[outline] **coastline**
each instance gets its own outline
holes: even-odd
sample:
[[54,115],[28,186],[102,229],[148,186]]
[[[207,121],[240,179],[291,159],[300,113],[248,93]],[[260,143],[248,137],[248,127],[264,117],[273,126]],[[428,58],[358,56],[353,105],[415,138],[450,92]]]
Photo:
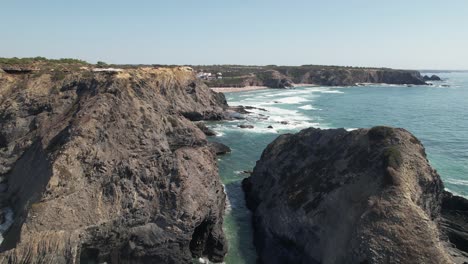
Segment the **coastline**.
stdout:
[[210,87],[211,90],[217,92],[227,93],[232,92],[239,92],[250,91],[259,90],[270,89],[269,87],[263,86],[247,86],[243,87]]
[[305,87],[320,86],[316,84],[300,83],[294,83],[293,85],[294,89],[296,87]]
[[[271,89],[282,89],[280,88],[272,88],[265,86],[246,86],[244,87],[210,87],[211,90],[217,92],[229,93],[232,92],[241,92],[258,90]],[[306,87],[319,86],[315,84],[299,83],[297,84],[293,84],[293,86],[289,88],[285,88],[287,89],[299,87]]]

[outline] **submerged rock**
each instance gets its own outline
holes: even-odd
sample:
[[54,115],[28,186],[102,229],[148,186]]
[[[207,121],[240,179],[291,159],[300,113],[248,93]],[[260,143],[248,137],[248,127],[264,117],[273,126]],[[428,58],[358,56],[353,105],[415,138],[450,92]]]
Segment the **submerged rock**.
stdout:
[[0,177],[5,177],[9,188],[0,195],[0,202],[5,213],[0,230],[3,240],[0,247],[0,263],[190,263],[193,258],[205,257],[215,262],[222,262],[227,249],[222,227],[226,196],[218,174],[216,158],[203,133],[191,120],[220,118],[227,106],[223,95],[214,93],[196,79],[193,73],[180,68],[140,68],[123,70],[114,74],[84,72],[69,72],[57,82],[47,73],[40,75],[0,75],[0,132],[1,138]]
[[[255,242],[261,263],[462,263],[468,259],[463,257],[462,251],[466,251],[466,218],[459,218],[453,209],[442,216],[450,222],[441,229],[439,222],[444,196],[444,186],[438,174],[428,163],[424,149],[419,140],[405,130],[386,127],[375,127],[371,129],[360,129],[349,132],[343,129],[323,130],[310,128],[293,135],[287,134],[279,137],[265,149],[251,177],[243,181],[248,207],[252,210],[255,232]],[[453,256],[452,242],[457,248],[457,260]],[[455,206],[466,208],[465,199]]]
[[252,125],[240,124],[242,125],[238,125],[239,128],[248,129],[252,129],[255,127]]

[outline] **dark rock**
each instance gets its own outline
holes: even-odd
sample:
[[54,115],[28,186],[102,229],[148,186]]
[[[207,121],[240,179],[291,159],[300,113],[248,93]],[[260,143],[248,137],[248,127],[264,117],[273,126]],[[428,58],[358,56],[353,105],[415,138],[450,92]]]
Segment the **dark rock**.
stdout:
[[215,151],[216,155],[221,155],[232,152],[231,151],[231,149],[227,146],[221,143],[217,142],[208,142],[209,146]]
[[197,127],[207,136],[216,136],[216,133],[212,130],[207,127],[204,123],[198,122],[197,124],[196,122]]
[[262,111],[267,111],[267,110],[263,108],[259,108],[251,106],[245,106],[244,108],[249,110],[256,109]]
[[252,125],[248,125],[242,124],[237,126],[240,128],[247,129],[252,129],[255,127]]
[[459,250],[466,246],[466,218],[457,218],[460,225],[449,231],[445,231],[452,240],[443,240],[444,229],[437,229],[438,220],[441,216],[441,207],[465,210],[465,202],[452,201],[442,203],[444,188],[439,175],[428,163],[424,149],[419,140],[405,130],[386,127],[377,127],[370,129],[361,129],[349,132],[343,129],[323,130],[310,128],[293,135],[287,134],[279,137],[265,149],[250,178],[243,181],[248,207],[252,210],[255,232],[255,243],[261,263],[461,263],[463,256],[456,260],[451,255],[453,248],[449,243],[454,243]]
[[280,124],[286,125],[290,123],[287,121],[282,121],[281,120]]
[[248,107],[240,106],[232,106],[228,108],[230,109],[228,110],[231,110],[241,114],[250,114],[251,112],[246,110],[247,108]]
[[27,67],[3,67],[2,70],[7,73],[12,74],[28,74],[34,72],[32,71],[36,71],[36,69]]
[[0,132],[5,141],[16,148],[2,148],[0,158],[0,175],[7,178],[8,190],[0,195],[0,204],[13,208],[13,224],[2,235],[4,239],[0,247],[0,262],[13,264],[22,263],[191,263],[193,258],[206,257],[215,262],[221,262],[227,250],[227,246],[222,229],[226,196],[217,171],[216,156],[206,141],[206,137],[191,120],[209,120],[221,118],[227,106],[223,95],[215,93],[195,78],[192,72],[175,67],[155,69],[127,69],[113,75],[97,74],[81,71],[71,72],[58,83],[48,76],[0,74]]
[[245,118],[243,114],[230,110],[228,110],[224,112],[224,119],[227,120],[244,120]]
[[274,127],[270,125],[266,128],[268,128],[272,129]]
[[199,112],[183,112],[182,114],[183,116],[191,121],[200,121],[204,119],[203,116],[203,114]]
[[444,193],[442,205],[442,218],[440,222],[441,229],[448,239],[454,246],[451,251],[453,256],[457,256],[460,260],[457,262],[466,261],[468,258],[468,200],[462,197],[454,195],[445,191]]
[[433,75],[429,77],[428,75],[424,75],[423,78],[424,81],[441,81],[441,78],[439,76],[435,75]]

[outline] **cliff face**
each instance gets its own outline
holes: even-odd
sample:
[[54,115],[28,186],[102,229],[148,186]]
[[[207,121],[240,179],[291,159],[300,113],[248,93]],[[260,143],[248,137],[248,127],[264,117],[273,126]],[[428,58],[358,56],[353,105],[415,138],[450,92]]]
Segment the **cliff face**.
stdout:
[[218,175],[215,154],[208,145],[204,134],[189,119],[220,119],[226,104],[223,95],[214,93],[196,80],[193,73],[184,68],[168,69],[130,69],[119,72],[107,72],[95,73],[85,70],[71,73],[15,74],[0,73],[0,194],[1,212],[0,230],[2,237],[0,263],[189,263],[193,257],[205,256],[214,261],[222,261],[227,249],[222,228],[225,195]]
[[300,66],[236,66],[223,65],[219,66],[204,66],[194,67],[198,70],[203,71],[221,72],[224,78],[205,81],[208,85],[214,87],[232,87],[255,86],[266,86],[272,88],[284,88],[291,87],[295,84],[310,84],[326,86],[350,86],[362,83],[412,84],[417,85],[424,85],[426,82],[418,71],[408,70],[399,70],[384,68],[357,68],[351,67],[329,66],[306,65]]
[[[331,86],[348,86],[355,85],[358,83],[375,83],[398,84],[414,84],[419,85],[426,84],[419,72],[415,71],[405,70],[379,69],[362,69],[330,68],[329,69],[313,70],[307,70],[301,75],[292,75],[291,80],[296,83],[304,83]],[[285,74],[289,77],[289,70],[285,70]]]
[[[444,214],[445,228],[439,226],[442,202],[449,205],[452,198],[444,196],[444,188],[438,173],[428,165],[423,145],[406,130],[383,127],[376,127],[348,132],[343,129],[330,130],[306,129],[294,135],[282,135],[266,148],[256,166],[251,177],[243,182],[249,207],[254,213],[255,242],[261,263],[450,263],[468,261],[462,247],[466,245],[466,231],[463,226],[463,217],[459,218],[459,210],[465,210],[457,203]],[[458,233],[460,240],[453,240]]]

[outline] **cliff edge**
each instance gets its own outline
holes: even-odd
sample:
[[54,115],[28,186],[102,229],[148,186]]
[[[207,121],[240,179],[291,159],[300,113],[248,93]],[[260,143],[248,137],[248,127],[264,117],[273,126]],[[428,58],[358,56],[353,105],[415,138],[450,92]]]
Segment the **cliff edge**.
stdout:
[[0,221],[1,244],[0,263],[190,263],[192,258],[205,257],[217,262],[223,261],[227,246],[222,229],[223,215],[226,197],[218,174],[215,153],[209,146],[203,132],[189,120],[220,119],[227,105],[223,95],[214,93],[198,80],[189,68],[145,68],[118,70],[102,70],[94,72],[85,67],[71,71],[0,71],[0,202],[1,206]]
[[384,127],[375,127],[371,129],[360,129],[349,132],[343,129],[322,130],[310,128],[295,134],[287,134],[279,137],[265,149],[251,176],[243,182],[249,208],[253,211],[255,242],[261,263],[462,263],[468,260],[466,253],[467,238],[466,229],[467,204],[465,199],[448,195],[438,174],[428,163],[424,148],[418,139],[404,129]]

